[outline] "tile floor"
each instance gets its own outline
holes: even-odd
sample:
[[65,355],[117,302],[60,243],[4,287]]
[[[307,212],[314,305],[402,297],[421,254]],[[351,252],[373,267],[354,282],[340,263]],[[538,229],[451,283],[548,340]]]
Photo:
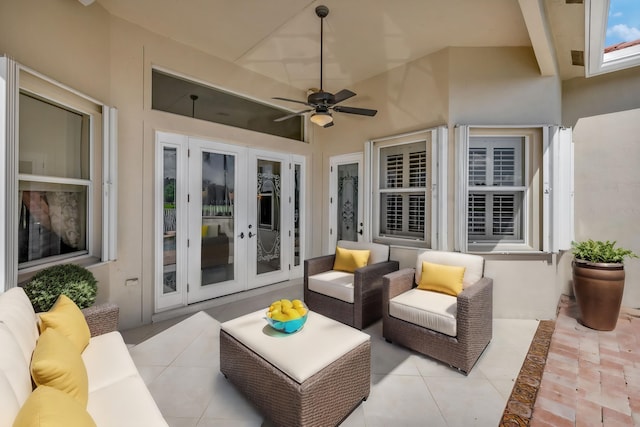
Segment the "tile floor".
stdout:
[[[365,330],[371,336],[372,350],[372,386],[370,396],[343,422],[341,426],[498,426],[506,403],[538,324],[536,320],[515,320],[495,319],[493,339],[470,374],[466,376],[436,361],[385,341],[381,336],[382,324],[378,322]],[[279,290],[212,308],[194,315],[187,315],[122,332],[134,360],[167,421],[173,427],[250,426],[268,426],[269,424],[219,372],[218,347],[219,323],[268,306],[273,300],[281,298],[302,298],[301,284],[293,284]]]

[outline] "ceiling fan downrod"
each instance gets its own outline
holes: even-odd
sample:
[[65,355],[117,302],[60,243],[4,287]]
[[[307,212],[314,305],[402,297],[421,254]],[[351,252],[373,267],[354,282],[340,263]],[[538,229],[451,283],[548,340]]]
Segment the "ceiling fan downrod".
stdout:
[[324,40],[323,33],[323,23],[324,19],[329,13],[329,8],[324,5],[318,5],[315,10],[316,14],[320,19],[321,24],[320,41],[320,65],[321,63],[320,72],[320,92],[323,92],[323,38]]

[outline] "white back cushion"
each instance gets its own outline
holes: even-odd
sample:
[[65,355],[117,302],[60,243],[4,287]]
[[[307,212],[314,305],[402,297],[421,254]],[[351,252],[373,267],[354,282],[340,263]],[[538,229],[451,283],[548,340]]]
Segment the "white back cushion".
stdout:
[[18,402],[12,387],[9,383],[7,378],[4,376],[4,372],[0,370],[0,427],[11,427],[18,412],[21,406]]
[[455,252],[437,251],[427,250],[418,255],[416,266],[415,276],[416,284],[420,283],[422,272],[422,264],[424,261],[436,264],[455,266],[461,266],[465,267],[465,271],[463,279],[463,288],[472,285],[478,281],[483,277],[484,267],[484,258],[478,255],[467,254]]
[[369,259],[367,264],[369,265],[382,262],[385,262],[389,260],[389,246],[383,244],[367,242],[358,242],[343,240],[337,241],[337,246],[345,249],[358,250],[370,250],[370,254]]
[[21,287],[12,288],[0,295],[0,322],[4,323],[11,332],[22,349],[25,361],[29,364],[37,340],[39,335],[36,315],[29,299]]
[[32,390],[31,376],[29,370],[30,358],[28,362],[24,360],[22,349],[12,333],[4,323],[0,323],[0,377],[3,377],[4,384],[0,384],[0,401],[5,399],[14,400],[21,406],[26,401]]

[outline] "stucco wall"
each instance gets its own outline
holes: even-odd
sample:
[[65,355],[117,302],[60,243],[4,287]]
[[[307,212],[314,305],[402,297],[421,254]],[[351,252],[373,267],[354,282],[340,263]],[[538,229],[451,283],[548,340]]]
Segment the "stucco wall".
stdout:
[[[447,200],[449,233],[448,246],[453,249],[455,178],[455,124],[484,125],[531,125],[556,124],[560,122],[561,102],[561,83],[556,77],[541,77],[532,50],[528,48],[449,48],[362,82],[352,88],[359,95],[349,104],[380,110],[374,118],[336,118],[336,126],[319,132],[316,153],[322,157],[321,169],[323,177],[322,198],[325,207],[329,196],[329,158],[334,155],[362,151],[364,142],[371,139],[442,125],[449,125],[449,171]],[[522,318],[549,318],[554,317],[558,296],[567,287],[560,255],[486,255],[486,274],[494,279],[494,316],[499,317]],[[416,249],[394,247],[391,253],[392,258],[399,260],[402,266],[415,266]],[[328,212],[324,212],[321,221],[324,231],[323,236],[328,236]],[[324,241],[320,251],[326,247]]]
[[[121,305],[121,327],[126,328],[149,322],[153,309],[153,246],[154,131],[162,130],[303,155],[307,157],[307,256],[323,254],[328,234],[328,165],[330,156],[361,151],[368,140],[449,123],[449,247],[453,243],[455,124],[492,125],[566,124],[575,126],[576,158],[576,236],[611,239],[640,252],[637,221],[640,180],[635,163],[640,156],[636,135],[640,134],[639,90],[637,72],[627,71],[591,79],[575,79],[562,86],[556,77],[541,77],[531,48],[451,48],[420,59],[349,87],[358,94],[347,105],[379,109],[376,118],[336,115],[336,126],[326,129],[309,126],[310,144],[293,143],[278,138],[150,110],[150,83],[152,64],[228,89],[266,100],[275,95],[303,99],[301,92],[110,16],[97,2],[89,8],[70,0],[14,0],[0,2],[0,49],[19,62],[119,109],[118,179],[120,183],[118,206],[118,261],[93,267],[101,282],[101,297]],[[559,293],[570,292],[570,253],[555,255],[487,255],[486,275],[493,277],[496,317],[552,318]],[[394,247],[391,255],[407,267],[415,262],[415,250]],[[625,292],[625,304],[640,307],[640,290],[631,283]],[[629,261],[626,275],[633,284],[640,275],[640,260]],[[138,278],[139,286],[124,286],[126,279]],[[334,92],[343,88],[327,88]]]

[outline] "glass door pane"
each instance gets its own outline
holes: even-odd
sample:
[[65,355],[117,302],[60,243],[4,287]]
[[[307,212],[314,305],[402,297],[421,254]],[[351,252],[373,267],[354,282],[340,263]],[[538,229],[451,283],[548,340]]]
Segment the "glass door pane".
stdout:
[[[257,215],[256,222],[257,226],[256,237],[257,252],[256,263],[256,271],[258,275],[281,270],[281,224],[281,195],[281,162],[269,160],[258,159],[257,166],[257,190],[256,207]],[[254,237],[250,230],[249,237]]]
[[294,266],[299,266],[301,263],[301,210],[301,196],[302,174],[302,168],[300,164],[294,164],[294,213],[293,211],[294,218],[294,240],[293,244],[294,256]]
[[176,205],[176,180],[177,158],[177,148],[163,147],[163,249],[163,284],[162,293],[164,294],[176,292],[177,288],[176,251],[177,216]]
[[337,240],[344,240],[357,241],[359,228],[358,223],[359,218],[358,213],[359,209],[358,198],[358,163],[351,163],[349,164],[342,164],[338,165],[337,170],[338,188],[336,209],[337,207]]
[[235,160],[233,155],[211,152],[202,152],[202,178],[201,241],[201,285],[206,286],[234,279],[234,261],[232,255],[231,244],[235,232],[234,227]]

